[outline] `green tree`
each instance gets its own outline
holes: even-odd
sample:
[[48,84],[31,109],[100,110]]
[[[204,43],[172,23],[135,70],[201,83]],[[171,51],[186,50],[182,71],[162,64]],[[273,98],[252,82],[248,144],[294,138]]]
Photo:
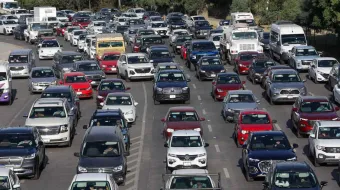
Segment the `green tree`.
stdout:
[[250,9],[249,5],[248,0],[232,0],[232,3],[230,8],[230,12],[246,12],[250,11]]

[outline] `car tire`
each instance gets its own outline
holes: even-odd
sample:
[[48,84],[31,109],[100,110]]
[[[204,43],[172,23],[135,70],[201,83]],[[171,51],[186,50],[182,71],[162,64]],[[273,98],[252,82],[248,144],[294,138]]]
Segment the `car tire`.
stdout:
[[74,132],[72,131],[71,133],[70,131],[69,139],[69,143],[68,141],[66,146],[69,147],[73,146],[72,145],[72,141],[73,139],[72,136],[74,136],[70,134]]
[[249,182],[253,182],[254,180],[255,179],[249,176],[248,168],[247,170],[245,166],[245,176],[247,181]]
[[321,164],[317,162],[317,158],[315,153],[314,152],[313,160],[313,164],[315,167],[319,167],[320,165]]
[[44,149],[44,155],[43,153],[44,156],[43,161],[40,168],[41,168],[41,170],[46,168],[48,160]]
[[32,178],[34,180],[38,180],[40,178],[41,170],[39,163],[39,160],[37,160],[35,164],[34,174]]
[[130,82],[130,80],[127,72],[126,70],[125,75],[124,77],[126,82]]

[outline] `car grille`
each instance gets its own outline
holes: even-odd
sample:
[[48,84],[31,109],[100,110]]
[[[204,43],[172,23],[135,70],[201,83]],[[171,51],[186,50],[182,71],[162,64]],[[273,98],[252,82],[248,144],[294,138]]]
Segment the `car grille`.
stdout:
[[10,70],[13,71],[19,71],[24,69],[24,67],[20,66],[22,67],[10,67]]
[[49,86],[51,84],[46,82],[42,82],[37,84],[39,85],[37,86]]
[[261,172],[263,173],[267,173],[269,170],[272,164],[272,161],[270,160],[265,160],[267,161],[262,161],[258,163],[258,166]]
[[329,74],[323,74],[325,73],[321,74],[323,77],[327,79],[328,77],[329,79]]
[[200,32],[201,34],[208,33],[208,30],[200,30]]
[[239,47],[241,51],[255,50],[255,45],[253,44],[240,44]]
[[197,155],[177,155],[177,159],[178,158],[183,161],[191,161],[195,159],[196,157],[197,159]]
[[86,168],[88,173],[112,173],[113,172],[113,168]]
[[22,157],[0,157],[0,165],[2,165],[14,167],[20,167],[22,165],[23,159]]
[[300,63],[302,63],[302,65],[310,65],[312,61],[310,60],[304,60]]
[[326,153],[340,153],[340,147],[326,147],[325,150]]
[[167,31],[165,30],[160,30],[159,29],[158,34],[163,34],[161,33],[166,34]]
[[60,126],[51,126],[49,127],[37,127],[38,131],[39,131],[40,135],[54,135],[59,134],[60,129],[59,131]]
[[86,76],[91,80],[96,81],[100,81],[102,77],[100,76],[102,75],[88,75],[90,76]]
[[135,69],[135,72],[138,73],[149,73],[151,70],[151,68],[138,68],[140,69]]
[[282,90],[281,89],[280,94],[300,94],[299,90]]
[[164,88],[163,90],[163,94],[181,94],[182,92],[182,88],[174,87],[176,88]]

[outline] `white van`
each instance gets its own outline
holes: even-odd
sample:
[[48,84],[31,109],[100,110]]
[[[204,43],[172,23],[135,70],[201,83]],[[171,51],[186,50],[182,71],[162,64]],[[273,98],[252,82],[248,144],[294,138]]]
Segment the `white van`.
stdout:
[[9,105],[11,105],[12,101],[12,78],[8,63],[7,62],[4,62],[0,63],[0,103],[6,103]]
[[285,62],[289,59],[287,53],[292,50],[293,46],[300,46],[307,45],[307,43],[306,36],[302,27],[293,23],[294,22],[286,21],[279,21],[271,25],[270,36],[269,42],[271,55],[272,57],[282,61]]

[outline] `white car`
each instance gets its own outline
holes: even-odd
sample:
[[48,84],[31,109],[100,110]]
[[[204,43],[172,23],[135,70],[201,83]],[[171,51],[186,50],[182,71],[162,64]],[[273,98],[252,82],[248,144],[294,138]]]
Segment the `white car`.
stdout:
[[340,104],[340,84],[335,84],[333,88],[333,95],[334,101],[338,104]]
[[143,19],[143,14],[144,16],[145,10],[142,8],[134,8],[130,9],[126,12],[129,13],[135,13],[136,14],[138,18]]
[[191,35],[190,32],[186,29],[176,29],[172,31],[169,35],[170,44],[169,44],[171,47],[173,43],[176,38],[176,35]]
[[209,146],[209,144],[204,142],[201,136],[199,131],[191,130],[179,130],[172,132],[172,136],[164,146],[168,148],[166,158],[166,169],[169,174],[174,170],[178,168],[182,168],[184,167],[189,168],[193,167],[194,168],[199,168],[203,169],[207,167],[208,160],[207,159],[207,152],[205,148]]
[[90,34],[101,34],[102,32],[103,27],[107,26],[106,25],[106,22],[104,21],[92,21],[88,26],[88,28],[87,28]]
[[166,36],[167,36],[168,32],[168,28],[165,22],[163,21],[156,21],[154,22],[150,22],[148,26],[147,25],[147,29],[151,29],[155,31],[155,33],[163,37]]
[[67,16],[64,12],[60,11],[57,11],[56,16],[57,20],[61,22],[68,22],[69,20]]
[[152,63],[150,63],[148,59],[146,54],[142,53],[127,53],[121,55],[117,63],[118,71],[117,70],[117,75],[122,77],[127,81],[131,80],[132,79],[153,79],[154,77],[154,67]]
[[85,47],[86,34],[80,34],[78,38],[77,47],[77,51],[79,52],[83,52]]
[[320,166],[320,164],[329,163],[338,163],[340,158],[340,121],[315,121],[314,124],[313,129],[310,134],[308,140],[308,156],[312,157],[314,162],[315,167]]
[[96,39],[94,38],[95,39],[91,39],[91,44],[88,51],[89,53],[90,59],[94,59],[95,58],[96,50]]
[[214,33],[210,35],[209,40],[213,42],[217,50],[218,49],[220,48],[220,38],[221,38],[223,34],[221,33]]
[[334,64],[339,64],[339,63],[335,58],[331,57],[319,57],[321,58],[317,58],[312,61],[310,66],[308,70],[308,77],[316,83],[320,82],[324,82],[328,81],[329,75],[332,68]]
[[84,53],[88,55],[90,54],[90,52],[89,49],[90,51],[91,41],[95,39],[97,37],[94,35],[86,35],[84,47]]
[[0,34],[8,35],[13,33],[13,29],[19,24],[14,20],[4,20],[0,21]]
[[106,98],[104,102],[100,103],[102,107],[103,110],[117,109],[121,109],[124,114],[124,116],[129,123],[134,123],[136,119],[136,107],[138,104],[139,103],[135,101],[131,93],[109,93]]
[[144,20],[145,24],[148,25],[152,22],[161,22],[159,21],[165,22],[161,16],[150,16]]
[[114,190],[118,190],[118,186],[111,175],[107,173],[82,173],[80,174],[76,174],[73,179],[68,189],[68,190],[83,189],[91,189],[96,186],[96,189]]
[[86,33],[86,30],[84,29],[75,29],[77,30],[73,30],[71,35],[72,37],[71,41],[70,39],[70,44],[74,46],[77,46],[78,44],[78,40],[80,35]]
[[13,172],[14,171],[8,168],[0,166],[0,171],[1,187],[3,187],[3,189],[10,190],[20,190],[21,188],[20,180],[17,175]]
[[116,24],[114,25],[125,25],[125,24],[128,20],[130,18],[126,17],[116,17],[113,22]]
[[62,51],[62,45],[59,44],[57,40],[45,40],[40,44],[38,46],[38,56],[40,60],[45,59],[53,59],[54,56],[56,52]]
[[59,10],[62,12],[66,14],[66,15],[70,15],[72,18],[74,16],[75,12],[72,10]]
[[186,23],[188,27],[192,27],[195,21],[204,20],[206,20],[204,16],[199,15],[193,16],[184,15],[183,18],[183,19]]
[[65,31],[64,34],[64,39],[65,41],[69,41],[73,38],[71,38],[72,36],[72,32],[73,30],[77,30],[81,29],[80,26],[68,26]]
[[0,18],[0,20],[13,20],[17,22],[18,22],[18,18],[16,16],[12,15],[1,15]]

